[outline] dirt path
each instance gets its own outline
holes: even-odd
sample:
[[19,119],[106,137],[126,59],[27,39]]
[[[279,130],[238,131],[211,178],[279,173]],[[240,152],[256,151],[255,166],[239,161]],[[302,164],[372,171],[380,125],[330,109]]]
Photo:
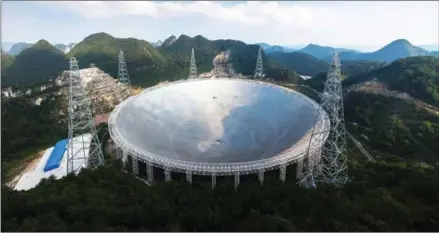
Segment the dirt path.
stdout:
[[14,188],[24,173],[34,170],[40,161],[44,154],[46,150],[47,149],[44,149],[36,154],[25,159],[21,162],[19,163],[20,165],[15,168],[11,171],[11,176],[15,177],[9,182],[7,184],[9,187]]

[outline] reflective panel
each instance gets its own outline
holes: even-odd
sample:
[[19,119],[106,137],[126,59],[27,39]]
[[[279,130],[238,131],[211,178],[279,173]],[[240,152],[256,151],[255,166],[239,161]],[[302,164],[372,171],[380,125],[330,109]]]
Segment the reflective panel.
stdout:
[[292,147],[298,148],[302,153],[308,145],[309,134],[316,120],[317,114],[317,104],[303,95],[293,91],[287,91],[283,88],[266,83],[234,79],[204,79],[172,83],[161,87],[151,88],[135,97],[128,100],[118,109],[114,124],[121,140],[140,151],[148,152],[172,159],[182,161],[208,163],[239,163],[271,158]]

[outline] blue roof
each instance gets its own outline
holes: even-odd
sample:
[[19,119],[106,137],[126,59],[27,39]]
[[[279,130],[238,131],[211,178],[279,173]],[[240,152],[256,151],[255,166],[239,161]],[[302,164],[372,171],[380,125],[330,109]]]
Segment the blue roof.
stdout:
[[68,139],[64,139],[64,140],[59,141],[56,143],[52,152],[48,159],[46,164],[44,168],[44,172],[51,171],[51,170],[59,168],[60,164],[66,150],[67,145],[68,143]]

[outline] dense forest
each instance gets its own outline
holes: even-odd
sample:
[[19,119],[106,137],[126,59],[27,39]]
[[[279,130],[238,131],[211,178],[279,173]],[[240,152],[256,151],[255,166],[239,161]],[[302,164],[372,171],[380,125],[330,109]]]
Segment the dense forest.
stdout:
[[69,176],[59,180],[48,179],[32,190],[25,192],[12,191],[6,187],[2,187],[2,230],[7,231],[266,231],[439,231],[439,225],[439,195],[439,167],[416,162],[410,162],[391,157],[379,163],[369,163],[353,151],[350,151],[350,181],[342,188],[337,189],[322,185],[314,189],[305,189],[298,186],[294,178],[294,171],[288,171],[287,183],[281,183],[276,173],[267,175],[263,187],[257,180],[242,182],[235,192],[232,182],[219,184],[213,191],[209,183],[194,182],[191,186],[184,181],[159,182],[149,187],[129,173],[122,172],[120,163],[108,161],[106,165],[94,171],[83,171],[77,177]]
[[[388,65],[383,65],[386,63],[349,61],[341,61],[346,64],[342,67],[343,85],[346,88],[368,81],[376,80],[387,85],[388,89],[406,93],[414,97],[432,105],[439,106],[439,58],[426,56],[421,56],[417,57],[410,57],[397,60]],[[326,72],[323,72],[306,81],[307,85],[319,91],[323,91],[324,82],[326,78]]]
[[[222,51],[230,50],[232,54],[231,62],[236,72],[251,76],[254,72],[259,45],[247,45],[241,41],[231,40],[209,40],[201,36],[189,37],[183,34],[172,43],[165,43],[159,47],[155,47],[146,41],[133,38],[116,38],[106,33],[95,33],[85,38],[72,49],[68,54],[64,54],[46,41],[42,40],[29,48],[25,49],[13,59],[6,54],[2,55],[6,62],[2,69],[2,86],[20,86],[45,82],[55,77],[68,68],[68,57],[76,56],[80,68],[87,68],[92,64],[114,77],[117,77],[118,57],[119,50],[123,50],[131,80],[134,85],[144,87],[154,85],[162,81],[171,81],[186,78],[189,72],[190,49],[194,48],[199,73],[210,71],[212,67],[212,59]],[[264,67],[273,79],[280,81],[290,81],[300,77],[289,67],[280,67],[277,63],[273,62],[263,53]]]
[[[106,165],[94,171],[83,171],[77,176],[69,176],[59,180],[50,179],[43,181],[37,188],[24,192],[11,191],[7,186],[2,188],[2,212],[2,230],[7,231],[209,231],[439,231],[439,195],[439,175],[437,138],[439,134],[438,118],[407,103],[380,96],[354,92],[345,102],[347,129],[360,140],[379,162],[375,163],[368,162],[348,140],[348,145],[350,181],[342,188],[336,189],[321,184],[317,189],[303,189],[296,184],[294,166],[288,169],[287,183],[280,183],[277,172],[267,173],[263,187],[256,179],[243,181],[235,192],[232,182],[219,184],[213,191],[209,182],[195,182],[191,186],[183,180],[167,183],[159,182],[149,187],[129,173],[124,173],[119,162],[108,159]],[[423,134],[422,146],[411,140],[405,127],[417,134]],[[401,122],[392,127],[390,120],[396,113]],[[101,126],[99,135],[105,136],[105,126]],[[410,120],[419,118],[422,122],[415,123]],[[363,138],[361,134],[366,134],[370,141]],[[421,150],[423,146],[431,151]]]
[[24,50],[13,59],[8,66],[2,66],[2,86],[11,86],[35,84],[41,83],[57,77],[62,71],[68,69],[69,66],[67,57],[60,51],[45,40],[40,40],[33,46]]
[[319,73],[328,71],[329,67],[329,63],[324,61],[305,53],[295,52],[291,52],[287,53],[283,52],[276,52],[268,54],[269,58],[278,63],[281,67],[295,70],[299,74],[307,76],[313,76]]
[[431,164],[435,164],[439,162],[439,147],[437,143],[439,140],[439,113],[435,114],[414,103],[397,98],[365,93],[354,92],[345,97],[345,114],[346,123],[348,130],[366,141],[368,145],[378,151],[394,154],[406,159],[413,161],[427,161]]
[[67,137],[67,122],[63,122],[59,115],[60,110],[65,104],[61,97],[51,94],[47,94],[41,105],[36,105],[27,97],[20,97],[8,99],[2,99],[1,109],[2,133],[1,141],[2,145],[1,149],[2,155],[1,166],[2,164],[2,181],[11,178],[8,172],[25,158],[35,154],[38,151],[46,148],[59,140]]

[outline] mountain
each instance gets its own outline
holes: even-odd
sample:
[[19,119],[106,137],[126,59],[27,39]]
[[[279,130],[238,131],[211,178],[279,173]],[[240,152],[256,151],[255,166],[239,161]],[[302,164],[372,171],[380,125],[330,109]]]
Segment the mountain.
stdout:
[[[183,79],[189,72],[190,51],[194,47],[199,73],[209,71],[213,68],[212,61],[216,55],[227,50],[231,51],[232,56],[231,63],[236,72],[246,75],[253,75],[257,58],[258,45],[248,45],[240,41],[230,40],[219,40],[211,41],[201,36],[191,37],[184,35],[178,37],[172,36],[165,41],[162,46],[155,47],[146,41],[133,38],[116,38],[106,33],[96,33],[87,37],[82,41],[74,46],[72,50],[68,52],[67,57],[75,56],[79,63],[80,68],[86,68],[92,63],[96,66],[112,76],[117,78],[118,62],[118,53],[121,48],[125,53],[125,58],[130,76],[134,85],[143,86],[154,85],[161,81]],[[35,46],[22,56],[18,56],[14,63],[10,68],[11,72],[5,79],[4,85],[18,85],[35,83],[38,80],[43,81],[49,79],[53,73],[45,78],[39,77],[28,79],[30,70],[42,67],[55,73],[59,72],[59,65],[41,65],[44,60],[37,62],[33,62],[35,53],[42,53],[42,57],[48,56],[52,58],[56,55],[62,61],[66,61],[66,56],[59,50],[66,49],[65,45],[49,46],[57,51],[55,52],[46,46],[46,52],[36,48],[41,47],[41,40],[39,46]],[[269,70],[279,67],[274,63],[263,53],[265,71],[274,76],[270,78],[285,80],[294,80],[298,77],[296,73],[283,69]],[[47,72],[36,71],[39,75]],[[68,62],[61,66],[67,68]],[[51,55],[43,54],[51,52]],[[26,80],[31,81],[26,84]]]
[[270,45],[266,43],[256,43],[261,46],[261,47],[267,55],[268,54],[275,52],[292,52],[296,50],[294,49],[277,45]]
[[56,44],[55,47],[61,51],[67,54],[76,44],[77,43],[71,43],[67,45],[63,44]]
[[15,43],[13,42],[2,42],[1,45],[2,47],[1,48],[3,52],[8,53],[12,47]]
[[14,61],[14,57],[9,55],[2,50],[1,53],[1,77],[3,82],[4,78],[2,78],[7,76],[7,72],[9,68],[12,64]]
[[[438,54],[435,52],[431,52],[431,53],[426,50],[419,47],[413,45],[408,41],[404,39],[399,39],[392,42],[380,49],[374,52],[368,53],[357,53],[348,51],[342,52],[341,51],[339,55],[341,60],[364,60],[375,61],[392,62],[398,59],[407,57],[433,55]],[[328,61],[331,59],[331,56],[328,56],[323,60]]]
[[176,36],[173,35],[171,36],[164,41],[162,42],[161,46],[165,47],[169,46],[177,40]]
[[428,51],[419,47],[413,45],[408,41],[404,39],[400,39],[392,42],[385,46],[379,50],[372,53],[366,53],[359,56],[365,60],[372,60],[390,62],[402,58],[416,56],[423,56],[428,54]]
[[439,51],[430,51],[428,55],[430,56],[439,57]]
[[[387,63],[381,62],[371,61],[349,60],[341,60],[341,65],[342,79],[345,80],[352,78],[350,77],[355,77],[378,69],[387,65]],[[305,81],[306,85],[310,86],[318,91],[323,91],[324,83],[327,77],[327,70],[317,74],[312,77],[312,78]]]
[[[195,55],[199,72],[204,72],[212,70],[212,61],[215,56],[221,52],[228,50],[231,52],[231,63],[235,71],[244,75],[253,75],[256,64],[257,53],[260,46],[255,44],[251,45],[245,43],[241,41],[233,40],[210,40],[200,35],[198,35],[192,38],[186,35],[181,35],[169,45],[165,46],[166,40],[160,48],[162,52],[171,58],[170,63],[175,67],[180,66],[180,69],[184,69],[187,73],[190,56],[189,55],[192,48],[194,48]],[[277,65],[270,61],[264,51],[262,54],[265,69],[275,68]]]
[[112,76],[117,78],[118,66],[118,54],[120,50],[124,51],[125,58],[130,76],[130,77],[134,83],[145,82],[156,82],[161,78],[161,75],[165,75],[168,70],[165,68],[166,64],[166,58],[155,48],[151,44],[144,40],[140,40],[133,38],[116,38],[104,32],[90,35],[78,44],[67,54],[69,57],[73,56],[77,58],[80,68],[86,68],[92,63]]
[[418,45],[418,47],[420,47],[426,50],[432,51],[436,51],[439,50],[439,44],[430,44],[428,45]]
[[12,46],[8,53],[9,54],[15,56],[22,52],[24,50],[32,46],[34,44],[29,43],[21,42],[19,43],[17,43]]
[[55,45],[54,46],[54,47],[63,52],[67,49],[67,45],[63,44],[57,44]]
[[282,52],[276,52],[268,54],[269,58],[278,63],[281,67],[295,70],[299,74],[307,76],[313,76],[321,72],[326,72],[329,68],[329,64],[308,54],[297,52],[284,53]]
[[[77,175],[69,176],[59,180],[51,178],[45,179],[36,187],[28,191],[15,191],[3,185],[1,192],[2,198],[8,202],[2,206],[2,230],[7,231],[109,231],[255,231],[260,232],[283,231],[438,231],[439,220],[435,203],[439,203],[439,168],[438,164],[439,152],[439,118],[422,106],[396,97],[370,93],[355,90],[347,93],[344,103],[346,129],[360,141],[377,161],[372,163],[365,160],[351,141],[347,141],[346,149],[349,159],[349,181],[340,189],[319,183],[316,189],[300,188],[294,175],[294,166],[288,166],[286,182],[279,182],[279,171],[265,171],[263,186],[257,179],[257,174],[247,175],[236,189],[232,179],[219,179],[214,191],[204,177],[194,176],[193,185],[184,180],[184,174],[173,174],[173,182],[162,182],[158,176],[153,186],[145,185],[145,166],[140,166],[140,172],[137,177],[122,169],[121,161],[108,159],[105,165],[95,170],[85,169]],[[114,67],[103,60],[116,58],[119,47],[126,50],[128,69],[133,72],[138,80],[150,80],[154,74],[160,80],[185,72],[181,67],[187,67],[190,49],[195,46],[200,67],[210,62],[211,54],[230,49],[236,66],[245,71],[254,69],[258,45],[248,45],[240,41],[226,40],[211,41],[201,36],[191,37],[183,35],[164,48],[155,48],[145,41],[131,38],[123,39],[99,32],[86,38],[70,52],[81,58],[83,67],[95,61],[107,69]],[[29,104],[27,98],[2,99],[2,180],[7,171],[4,167],[17,168],[11,164],[23,165],[21,161],[37,154],[36,148],[46,148],[67,135],[67,124],[58,117],[60,109],[68,109],[60,103],[62,99],[52,93],[40,106]],[[367,81],[383,82],[392,90],[408,92],[417,98],[434,103],[434,94],[437,90],[438,58],[430,57],[410,57],[397,60],[386,66],[368,61],[342,61],[343,73],[349,67],[355,75],[350,75],[342,82],[348,90],[358,84],[363,91]],[[22,65],[14,70],[23,71],[44,63],[41,70],[31,70],[29,78],[40,77],[39,73],[54,69],[61,59],[63,65],[67,65],[66,56],[46,41],[42,41],[16,56],[11,66]],[[104,147],[109,136],[105,124],[98,128],[98,136]],[[268,76],[271,70],[279,70],[276,63],[263,54]],[[56,59],[46,55],[50,51],[59,55]],[[87,198],[82,198],[85,189],[90,191]],[[99,216],[97,221],[90,221],[90,216]],[[2,66],[4,61],[13,58],[6,55],[2,59]],[[152,72],[156,66],[163,68],[156,73]],[[293,70],[281,71],[293,75]],[[40,208],[48,205],[54,208]]]
[[155,47],[159,47],[162,46],[163,42],[160,40],[156,42],[148,42]]
[[328,57],[332,57],[334,51],[343,52],[355,52],[355,53],[359,52],[354,50],[342,48],[335,48],[327,46],[322,46],[314,44],[310,44],[306,46],[306,47],[299,50],[297,52],[305,53],[313,56],[319,59],[323,59]]
[[41,40],[32,46],[24,50],[16,56],[13,62],[6,71],[7,75],[2,78],[2,85],[28,85],[43,82],[56,77],[64,70],[68,69],[68,60],[64,53],[61,52],[48,42],[44,40]]
[[389,89],[392,90],[406,93],[413,97],[421,100],[425,102],[439,107],[439,58],[428,56],[421,56],[417,57],[409,57],[397,60],[388,65],[364,74],[357,75],[345,80],[343,84],[348,87],[353,85],[362,83],[373,80],[386,84]]

